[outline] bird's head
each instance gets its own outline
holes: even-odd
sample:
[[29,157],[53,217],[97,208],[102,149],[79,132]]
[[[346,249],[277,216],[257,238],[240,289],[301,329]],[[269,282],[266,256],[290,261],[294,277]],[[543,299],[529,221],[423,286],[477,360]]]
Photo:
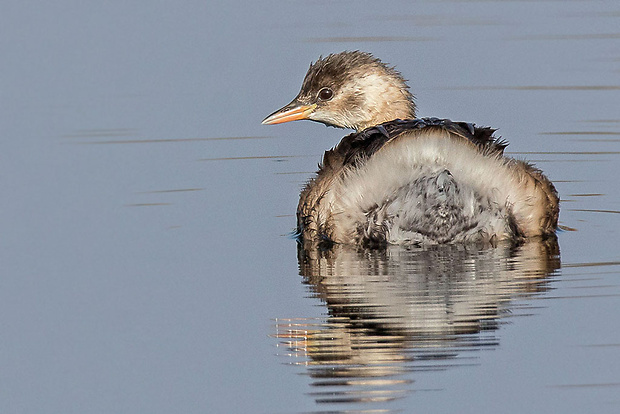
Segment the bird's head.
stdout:
[[321,58],[311,65],[304,79],[300,92],[291,103],[276,111],[263,120],[262,124],[276,124],[296,120],[307,119],[342,128],[351,128],[358,131],[390,120],[415,118],[415,105],[407,84],[399,72],[385,64],[368,53],[357,51],[334,54]]

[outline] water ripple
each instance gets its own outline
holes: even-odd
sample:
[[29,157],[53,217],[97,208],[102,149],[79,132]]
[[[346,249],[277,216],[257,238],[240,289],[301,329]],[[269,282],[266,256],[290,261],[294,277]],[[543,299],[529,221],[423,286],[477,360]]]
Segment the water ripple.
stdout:
[[558,246],[555,240],[534,240],[519,246],[500,246],[488,249],[471,248],[462,246],[439,246],[423,249],[392,247],[382,251],[348,249],[342,246],[326,251],[308,247],[299,249],[298,258],[301,275],[310,295],[318,298],[326,305],[328,317],[320,318],[292,318],[276,319],[272,337],[277,339],[277,352],[285,364],[304,368],[311,388],[321,388],[307,393],[318,404],[374,403],[403,398],[411,392],[423,390],[415,381],[425,373],[479,365],[479,350],[496,348],[500,342],[494,332],[501,327],[501,318],[531,315],[530,305],[514,301],[545,294],[550,279],[560,267]]
[[[271,137],[263,136],[237,136],[233,137],[212,137],[190,138],[174,138],[152,139],[136,139],[114,140],[77,141],[72,143],[76,144],[88,145],[117,144],[149,144],[170,143],[191,142],[214,141],[243,140],[266,139]],[[102,135],[94,135],[98,137]]]
[[462,86],[442,87],[438,87],[435,89],[446,90],[500,90],[535,91],[613,91],[620,90],[620,85],[525,85],[521,86],[507,85],[482,85],[478,86]]
[[313,43],[346,43],[369,42],[423,42],[436,41],[441,40],[435,37],[419,37],[397,36],[335,36],[333,37],[318,37],[306,39],[306,42]]

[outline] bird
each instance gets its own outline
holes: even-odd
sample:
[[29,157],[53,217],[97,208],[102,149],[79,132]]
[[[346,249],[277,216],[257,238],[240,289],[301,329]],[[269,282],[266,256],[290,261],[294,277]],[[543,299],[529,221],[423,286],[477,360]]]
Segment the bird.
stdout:
[[301,191],[297,212],[297,235],[304,242],[327,246],[337,244],[376,247],[391,245],[486,244],[496,245],[500,241],[520,242],[533,237],[555,237],[559,213],[559,196],[552,182],[535,165],[505,156],[506,141],[495,135],[496,129],[438,118],[417,118],[415,99],[401,73],[366,51],[346,51],[321,57],[310,65],[298,94],[290,103],[266,117],[261,124],[269,125],[298,120],[311,120],[330,126],[355,130],[324,154],[317,173]]

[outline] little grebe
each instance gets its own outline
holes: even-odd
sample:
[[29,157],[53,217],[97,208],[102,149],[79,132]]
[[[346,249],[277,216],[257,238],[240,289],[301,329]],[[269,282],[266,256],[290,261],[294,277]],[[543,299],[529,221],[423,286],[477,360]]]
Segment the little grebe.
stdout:
[[476,127],[472,124],[434,118],[416,119],[416,107],[408,87],[401,74],[368,53],[355,51],[333,54],[319,60],[310,66],[298,95],[291,103],[267,117],[262,124],[275,124],[296,120],[307,119],[342,128],[351,128],[357,131],[343,138],[337,146],[325,152],[318,172],[301,193],[297,213],[298,231],[303,241],[367,245],[465,243],[473,242],[494,243],[501,240],[518,240],[528,237],[553,235],[557,226],[559,207],[558,195],[552,183],[536,168],[529,163],[504,156],[505,142],[493,135],[494,129]]

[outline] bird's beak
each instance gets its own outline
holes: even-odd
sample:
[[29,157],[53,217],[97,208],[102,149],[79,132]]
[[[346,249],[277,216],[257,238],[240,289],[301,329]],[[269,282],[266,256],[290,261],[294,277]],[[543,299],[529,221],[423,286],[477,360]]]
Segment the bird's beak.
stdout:
[[261,123],[265,125],[277,124],[291,121],[307,119],[317,106],[316,104],[306,105],[300,103],[295,99],[291,103],[276,111],[267,117]]

